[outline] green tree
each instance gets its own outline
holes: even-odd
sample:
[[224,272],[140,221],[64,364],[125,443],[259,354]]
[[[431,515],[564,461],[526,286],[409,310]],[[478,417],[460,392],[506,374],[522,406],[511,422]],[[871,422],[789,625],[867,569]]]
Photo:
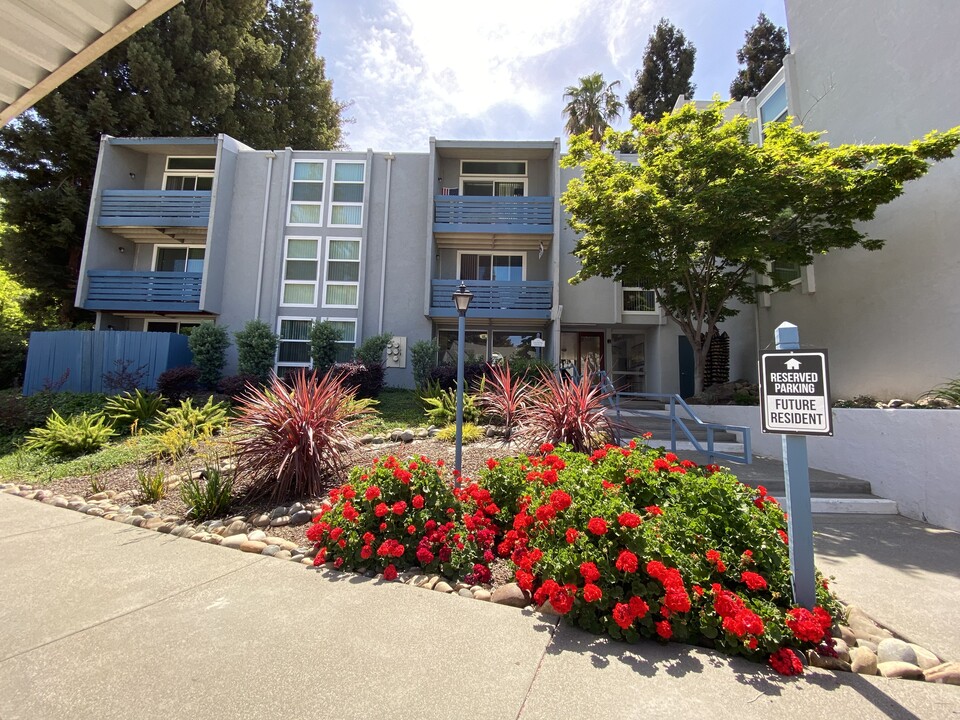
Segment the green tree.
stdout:
[[651,289],[668,317],[679,326],[694,348],[697,392],[702,389],[705,360],[716,324],[738,313],[732,302],[754,303],[757,291],[789,290],[787,281],[760,282],[771,262],[810,264],[815,256],[834,248],[881,249],[885,240],[868,236],[857,223],[873,218],[876,208],[900,196],[905,182],[924,176],[932,162],[950,158],[960,141],[960,127],[902,145],[891,144],[831,146],[788,122],[767,124],[762,147],[748,142],[750,120],[742,116],[724,121],[725,103],[716,102],[700,113],[690,104],[652,124],[634,117],[631,130],[613,139],[633,143],[638,153],[637,164],[626,163],[585,136],[575,136],[562,166],[581,168],[582,178],[572,180],[560,200],[570,215],[570,226],[580,234],[574,253],[583,265],[571,283],[598,276]]
[[366,338],[356,350],[354,354],[357,361],[369,367],[374,365],[383,364],[385,351],[393,336],[389,331],[381,334]]
[[638,115],[651,122],[659,120],[662,115],[672,110],[679,96],[691,97],[696,87],[690,80],[693,74],[696,52],[694,45],[687,41],[683,32],[663,17],[648,40],[642,68],[635,73],[636,85],[627,93],[627,101],[632,117]]
[[326,373],[337,360],[339,346],[337,342],[342,339],[341,334],[330,321],[315,321],[311,327],[310,336],[310,352],[314,369],[320,374]]
[[243,329],[234,334],[238,353],[239,373],[253,375],[266,382],[273,367],[279,338],[271,329],[268,324],[260,320],[249,320]]
[[200,382],[207,387],[214,388],[221,377],[223,368],[225,364],[225,353],[230,344],[229,335],[225,326],[216,325],[212,322],[207,321],[202,323],[193,329],[188,339],[188,344],[193,356],[193,362],[200,371]]
[[761,12],[755,25],[745,32],[745,43],[737,52],[738,63],[742,65],[730,87],[730,96],[735,99],[757,95],[781,68],[784,57],[789,53],[786,29],[776,26]]
[[624,106],[614,90],[620,84],[619,80],[606,84],[600,72],[579,78],[579,85],[569,86],[564,90],[564,99],[568,101],[562,113],[567,117],[565,129],[569,136],[589,131],[592,141],[601,142],[604,132],[615,120],[619,119]]
[[[6,199],[2,219],[9,225],[0,238],[0,263],[68,324],[79,319],[73,304],[100,137],[104,134],[119,136],[202,136],[226,132],[255,147],[275,148],[293,145],[305,149],[329,149],[339,146],[342,104],[332,99],[322,60],[316,57],[316,20],[303,0],[185,0],[41,100],[33,110],[0,131],[0,194]],[[30,308],[31,314],[41,314],[45,308]]]

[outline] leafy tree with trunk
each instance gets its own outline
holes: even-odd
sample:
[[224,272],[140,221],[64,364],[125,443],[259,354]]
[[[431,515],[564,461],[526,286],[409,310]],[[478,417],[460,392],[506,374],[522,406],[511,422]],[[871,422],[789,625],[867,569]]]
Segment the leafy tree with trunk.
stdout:
[[627,94],[627,101],[632,117],[639,115],[649,122],[658,121],[663,114],[671,111],[680,95],[691,98],[696,87],[691,81],[695,63],[696,49],[692,43],[688,42],[683,32],[663,17],[649,38],[641,69],[635,73],[636,84]]
[[790,52],[787,40],[787,31],[782,27],[775,26],[761,11],[755,24],[745,33],[745,43],[737,52],[738,63],[743,66],[730,86],[730,96],[735,99],[757,95],[775,75],[782,65],[783,59]]
[[238,367],[240,374],[256,376],[261,382],[267,381],[274,364],[279,338],[272,330],[268,324],[258,319],[254,319],[247,322],[241,331],[234,333],[238,354]]
[[80,316],[73,305],[100,136],[211,136],[223,131],[256,148],[276,148],[292,145],[305,149],[331,149],[341,146],[341,103],[333,99],[331,83],[325,78],[323,59],[315,57],[317,28],[308,0],[185,0],[55,90],[26,114],[0,131],[0,193],[6,201],[2,211],[7,227],[0,236],[0,263],[23,285],[36,291],[44,306],[27,309],[36,317],[53,308],[63,323],[75,322]]
[[619,118],[624,107],[616,93],[616,88],[620,83],[619,79],[607,85],[599,72],[579,78],[579,85],[569,86],[564,90],[564,99],[568,101],[562,113],[567,117],[565,129],[570,136],[589,131],[592,141],[600,142],[606,129]]
[[695,355],[696,393],[702,390],[706,356],[717,324],[739,312],[734,303],[755,303],[757,293],[790,289],[789,281],[766,277],[768,263],[811,263],[814,257],[835,248],[881,249],[885,240],[869,236],[858,223],[872,219],[877,207],[900,196],[905,182],[922,177],[933,162],[951,157],[960,141],[960,126],[942,133],[935,131],[908,144],[844,145],[833,147],[820,140],[821,133],[807,132],[787,121],[765,125],[763,146],[752,144],[748,138],[751,121],[741,115],[724,121],[724,112],[730,103],[716,102],[701,112],[690,104],[652,124],[634,117],[630,131],[615,133],[609,147],[628,141],[637,149],[637,163],[626,163],[585,134],[574,137],[562,166],[580,168],[583,177],[573,179],[560,199],[570,216],[570,226],[580,234],[574,252],[583,265],[571,283],[597,276],[653,290],[659,305],[689,340]]

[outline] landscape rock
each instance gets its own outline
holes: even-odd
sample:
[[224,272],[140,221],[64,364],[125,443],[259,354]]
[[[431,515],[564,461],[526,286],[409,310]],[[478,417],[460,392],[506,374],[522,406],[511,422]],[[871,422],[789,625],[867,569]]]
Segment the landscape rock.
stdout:
[[851,664],[851,670],[856,673],[867,675],[876,675],[878,662],[876,654],[872,650],[862,647],[855,647],[850,650]]
[[274,545],[291,552],[297,549],[297,544],[291,541],[279,537],[267,536],[262,541],[269,545]]
[[266,514],[260,514],[252,520],[252,524],[256,527],[265,527],[269,525],[271,520],[270,516]]
[[850,663],[834,657],[826,655],[821,655],[814,650],[809,650],[807,654],[807,658],[811,666],[831,670],[848,672],[852,669]]
[[490,601],[491,597],[491,592],[485,589],[481,589],[473,592],[474,599],[482,601]]
[[894,638],[889,638],[881,641],[878,645],[877,654],[879,663],[882,664],[890,662],[899,662],[917,665],[917,657],[916,653],[912,647],[904,641]]
[[281,550],[280,546],[272,545],[267,545],[262,549],[261,554],[267,556],[274,556],[278,554]]
[[237,549],[240,548],[241,544],[248,541],[248,538],[246,534],[241,533],[227,536],[222,539],[221,546]]
[[896,661],[878,663],[878,671],[881,676],[888,678],[924,679],[924,672],[917,666],[911,663]]
[[97,517],[101,517],[105,514],[104,510],[98,507],[90,507],[84,512],[88,515]]
[[271,527],[281,527],[286,526],[290,524],[290,515],[284,515],[273,519],[269,522]]
[[313,516],[312,512],[304,509],[296,512],[289,517],[289,525],[293,526],[297,526],[305,524],[311,521]]
[[841,638],[834,638],[834,649],[836,652],[839,659],[849,663],[851,661],[849,647],[845,641]]
[[960,685],[960,661],[946,662],[924,671],[924,678],[929,682],[942,683],[954,685]]
[[265,532],[261,530],[254,530],[248,534],[248,539],[252,541],[263,541],[267,536]]
[[400,434],[399,438],[402,442],[407,443],[414,441],[414,433],[409,429],[404,431]]
[[464,588],[460,590],[456,593],[460,596],[472,599],[473,598],[473,594],[471,593],[469,589]]
[[515,583],[509,583],[496,589],[493,593],[491,599],[493,603],[522,608],[528,605],[530,601],[530,596]]
[[453,593],[453,588],[450,584],[445,581],[441,580],[436,583],[432,588],[434,591],[446,593]]
[[941,664],[943,662],[935,654],[923,647],[912,643],[908,643],[910,647],[914,650],[917,660],[916,664],[924,670],[928,670]]
[[248,524],[241,520],[235,520],[227,526],[226,535],[229,536],[240,534],[246,534],[249,528]]
[[839,636],[849,647],[853,647],[857,641],[857,637],[853,631],[846,625],[838,625]]
[[239,549],[243,552],[260,554],[268,546],[263,542],[247,539],[249,540],[244,541],[239,545]]
[[272,510],[269,514],[269,519],[272,520],[289,514],[288,508],[285,506],[278,506]]
[[848,626],[856,635],[858,639],[865,639],[878,643],[884,639],[893,637],[892,633],[876,624],[865,612],[857,606],[852,605],[847,607],[847,614]]

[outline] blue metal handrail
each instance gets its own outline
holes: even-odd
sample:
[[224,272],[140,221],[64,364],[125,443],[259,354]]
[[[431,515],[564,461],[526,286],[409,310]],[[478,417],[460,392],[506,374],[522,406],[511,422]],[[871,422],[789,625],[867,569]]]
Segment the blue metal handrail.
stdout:
[[[622,424],[620,402],[621,398],[638,399],[660,401],[669,406],[669,415],[664,411],[635,410],[636,415],[670,420],[670,431],[671,451],[676,452],[678,427],[698,452],[706,453],[710,462],[717,458],[744,464],[752,464],[752,454],[750,436],[750,427],[706,422],[702,421],[678,394],[620,392],[616,390],[608,376],[602,372],[600,380],[602,388],[610,394],[618,424]],[[715,450],[714,434],[719,431],[737,432],[742,434],[743,455]],[[707,441],[705,449],[687,426],[687,422],[706,431]],[[679,408],[685,410],[690,419],[685,420],[677,414]]]

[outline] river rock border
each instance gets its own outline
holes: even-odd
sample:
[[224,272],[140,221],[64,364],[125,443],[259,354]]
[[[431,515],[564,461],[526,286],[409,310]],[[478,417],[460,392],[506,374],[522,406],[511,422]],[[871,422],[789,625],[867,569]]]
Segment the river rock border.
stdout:
[[[130,491],[103,491],[86,498],[79,495],[64,496],[26,484],[0,483],[0,492],[93,516],[187,539],[312,566],[317,550],[266,534],[270,527],[308,524],[317,509],[316,505],[296,503],[290,506],[281,506],[250,519],[241,515],[194,524],[178,516],[162,516],[149,504],[135,504],[135,495]],[[832,632],[836,657],[810,650],[803,659],[812,666],[830,670],[960,685],[960,662],[945,662],[927,649],[896,637],[892,632],[873,621],[860,607],[846,606],[847,625],[835,625]],[[439,575],[426,574],[419,568],[410,568],[398,575],[397,581],[417,588],[520,608],[528,608],[547,615],[557,615],[548,602],[538,608],[531,604],[531,596],[514,582],[497,587],[456,582]],[[356,571],[367,577],[383,581],[383,576],[372,569]],[[332,571],[338,571],[331,561],[319,567]]]

